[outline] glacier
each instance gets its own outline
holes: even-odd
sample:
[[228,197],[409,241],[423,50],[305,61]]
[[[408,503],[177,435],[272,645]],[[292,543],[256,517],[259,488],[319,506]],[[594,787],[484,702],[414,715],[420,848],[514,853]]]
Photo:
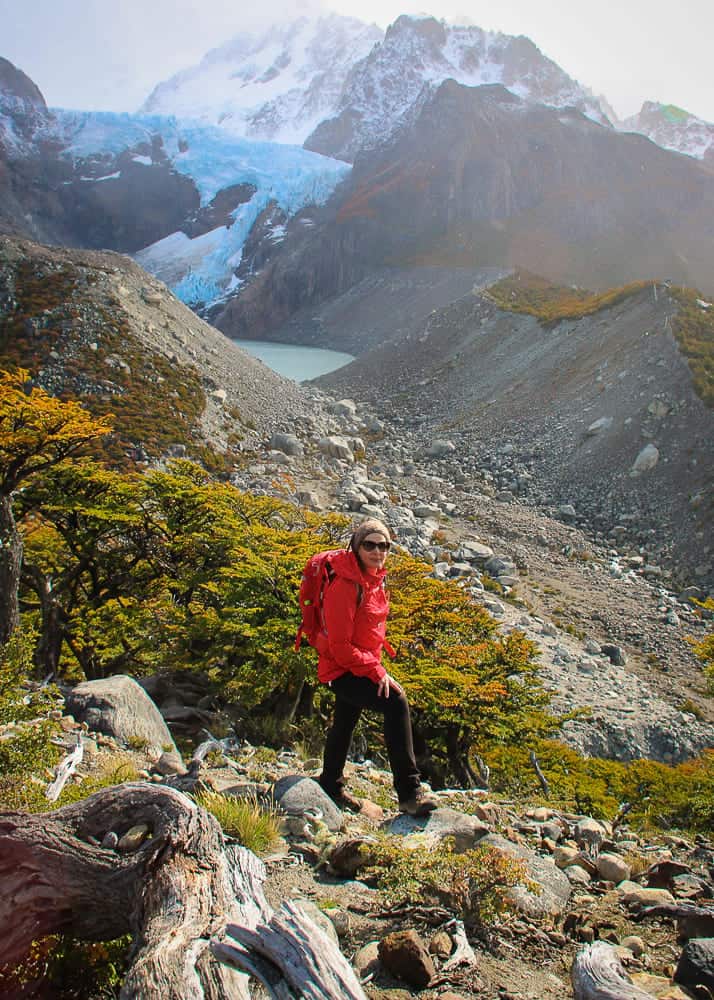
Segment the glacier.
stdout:
[[[193,308],[208,308],[236,289],[235,269],[240,263],[243,245],[260,213],[274,202],[288,218],[311,205],[322,205],[351,170],[350,164],[291,145],[244,138],[215,126],[169,116],[104,112],[78,112],[53,109],[57,133],[63,144],[63,155],[81,161],[129,152],[132,161],[148,167],[167,165],[192,180],[199,194],[201,207],[206,207],[223,188],[246,183],[256,189],[251,198],[231,211],[231,223],[193,238],[179,231],[133,254],[138,263],[165,282],[180,299]],[[95,182],[115,176],[104,172]],[[279,229],[273,238],[281,239]]]

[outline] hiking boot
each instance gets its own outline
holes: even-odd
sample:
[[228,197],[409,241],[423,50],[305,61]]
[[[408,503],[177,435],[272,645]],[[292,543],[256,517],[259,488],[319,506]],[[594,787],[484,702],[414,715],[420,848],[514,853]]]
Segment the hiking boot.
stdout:
[[361,812],[362,800],[343,788],[338,789],[335,793],[331,793],[321,785],[326,793],[335,804],[343,811],[347,811],[357,813]]
[[405,799],[400,799],[399,804],[399,811],[415,817],[420,817],[428,815],[438,807],[438,803],[435,797],[431,794],[419,788],[414,791],[410,796]]

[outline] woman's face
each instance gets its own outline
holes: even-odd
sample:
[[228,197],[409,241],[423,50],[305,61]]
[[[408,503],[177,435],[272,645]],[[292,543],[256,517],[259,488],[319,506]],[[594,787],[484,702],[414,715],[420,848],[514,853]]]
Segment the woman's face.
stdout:
[[367,571],[373,573],[381,569],[385,564],[389,548],[389,544],[385,538],[378,532],[372,532],[363,539],[358,552],[359,559]]

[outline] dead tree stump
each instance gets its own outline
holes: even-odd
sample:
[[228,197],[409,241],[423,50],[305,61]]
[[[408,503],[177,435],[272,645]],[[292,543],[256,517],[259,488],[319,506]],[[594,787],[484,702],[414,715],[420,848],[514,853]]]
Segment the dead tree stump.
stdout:
[[[171,788],[136,782],[105,789],[80,802],[46,814],[5,813],[0,815],[0,964],[18,965],[27,955],[34,939],[62,931],[86,940],[108,940],[130,933],[134,938],[130,967],[120,994],[124,1000],[153,997],[169,1000],[232,1000],[250,997],[248,974],[217,960],[213,950],[224,941],[226,924],[245,929],[260,940],[262,927],[276,921],[260,887],[265,874],[263,863],[243,848],[226,845],[217,821],[185,795]],[[136,849],[124,852],[100,846],[107,832],[122,837],[130,828],[144,824],[149,834]],[[270,966],[275,996],[295,996],[283,981],[279,958],[262,948],[255,967]],[[358,998],[365,996],[344,956],[335,948],[335,966]],[[327,939],[304,915],[297,915],[305,936],[319,952]],[[322,996],[344,996],[326,981]],[[252,972],[250,948],[246,948],[242,968]]]

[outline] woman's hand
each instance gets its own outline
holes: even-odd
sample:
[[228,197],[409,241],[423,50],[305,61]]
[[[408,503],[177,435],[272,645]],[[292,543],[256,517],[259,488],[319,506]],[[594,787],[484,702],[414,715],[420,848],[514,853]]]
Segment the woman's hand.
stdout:
[[403,690],[400,684],[393,679],[389,674],[385,673],[385,675],[379,680],[377,694],[386,698],[388,698],[391,690],[393,690],[399,694],[403,694]]

